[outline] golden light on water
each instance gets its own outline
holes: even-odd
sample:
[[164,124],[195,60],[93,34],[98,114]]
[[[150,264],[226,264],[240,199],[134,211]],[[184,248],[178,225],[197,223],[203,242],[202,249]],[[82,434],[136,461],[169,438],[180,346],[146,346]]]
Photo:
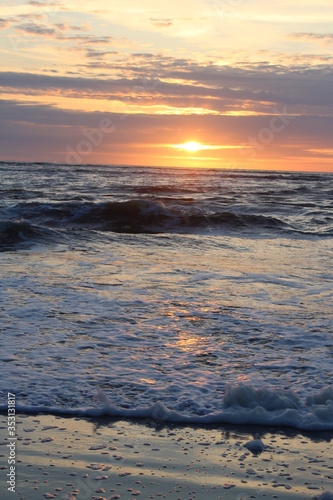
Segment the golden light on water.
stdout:
[[146,383],[150,385],[155,385],[156,381],[152,379],[142,378],[141,377],[140,381]]

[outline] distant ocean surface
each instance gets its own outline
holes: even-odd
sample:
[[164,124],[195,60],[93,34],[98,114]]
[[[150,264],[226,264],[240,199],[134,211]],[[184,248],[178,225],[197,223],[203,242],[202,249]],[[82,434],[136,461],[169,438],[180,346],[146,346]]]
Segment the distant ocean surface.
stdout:
[[21,411],[36,413],[40,411],[78,415],[108,415],[124,418],[153,418],[162,422],[252,424],[286,426],[312,430],[333,429],[333,174],[100,166],[66,166],[51,164],[6,164],[0,164],[0,317],[1,409],[5,410],[8,391],[16,394],[17,407]]

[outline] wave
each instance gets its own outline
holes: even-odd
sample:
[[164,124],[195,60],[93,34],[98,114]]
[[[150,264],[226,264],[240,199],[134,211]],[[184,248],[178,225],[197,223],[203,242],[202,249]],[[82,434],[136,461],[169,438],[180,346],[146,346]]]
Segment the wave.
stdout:
[[4,251],[11,250],[18,245],[25,245],[40,242],[45,242],[50,241],[50,239],[54,240],[54,232],[47,228],[35,225],[25,220],[14,221],[10,220],[2,220],[0,223],[0,251]]
[[159,233],[163,232],[174,233],[216,232],[224,230],[230,232],[249,231],[284,232],[292,229],[289,225],[278,218],[266,215],[236,212],[225,210],[205,213],[202,209],[194,205],[175,203],[165,204],[161,201],[156,201],[144,199],[133,199],[125,201],[116,201],[97,203],[75,201],[75,202],[41,204],[35,203],[20,204],[16,207],[24,213],[24,217],[45,224],[58,227],[64,224],[102,231],[108,231],[132,233]]
[[[314,431],[333,430],[333,387],[328,387],[317,393],[310,394],[303,403],[294,392],[278,389],[272,390],[265,387],[255,388],[250,385],[241,384],[234,386],[228,386],[223,401],[223,410],[203,415],[187,415],[166,407],[162,402],[155,402],[146,407],[130,408],[123,408],[115,406],[102,391],[98,390],[96,398],[101,405],[93,408],[72,408],[40,406],[33,407],[22,405],[17,405],[17,412],[32,414],[43,413],[84,417],[105,417],[133,419],[152,419],[160,423],[194,424],[198,425],[217,424],[250,425],[282,427],[290,427],[305,431]],[[6,407],[2,406],[0,411],[6,411]]]
[[[218,200],[208,200],[198,202],[192,199],[175,199],[169,198],[159,199],[135,198],[122,201],[115,201],[95,202],[77,197],[69,201],[62,201],[46,203],[32,202],[21,202],[7,211],[7,215],[42,226],[62,230],[82,229],[133,234],[140,233],[160,233],[225,234],[248,236],[278,236],[297,235],[306,237],[313,236],[320,236],[325,237],[333,235],[333,229],[332,218],[317,210],[315,218],[312,212],[304,213],[300,218],[298,208],[291,208],[286,214],[266,213],[260,213],[257,207],[244,207],[240,205],[219,205]],[[18,228],[16,237],[32,230],[33,226]]]
[[202,190],[198,187],[192,186],[194,187],[179,187],[164,185],[148,185],[146,186],[138,187],[134,187],[133,189],[136,193],[151,195],[149,194],[165,194],[163,193],[174,195],[179,194],[196,193],[200,193]]

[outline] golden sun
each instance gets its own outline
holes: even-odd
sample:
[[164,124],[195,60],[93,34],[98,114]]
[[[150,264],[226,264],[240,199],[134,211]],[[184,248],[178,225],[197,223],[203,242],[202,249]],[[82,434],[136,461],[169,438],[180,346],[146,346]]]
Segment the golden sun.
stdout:
[[193,141],[189,141],[179,146],[186,151],[191,152],[196,152],[204,148],[197,142]]
[[214,150],[227,149],[232,148],[230,149],[241,147],[241,146],[216,145],[211,145],[203,144],[199,142],[195,141],[189,141],[179,144],[170,144],[169,147],[182,151],[189,153],[196,153],[200,151],[207,150]]
[[187,142],[180,144],[176,144],[172,146],[173,148],[181,150],[192,153],[194,153],[207,148],[205,146],[195,141],[187,141]]

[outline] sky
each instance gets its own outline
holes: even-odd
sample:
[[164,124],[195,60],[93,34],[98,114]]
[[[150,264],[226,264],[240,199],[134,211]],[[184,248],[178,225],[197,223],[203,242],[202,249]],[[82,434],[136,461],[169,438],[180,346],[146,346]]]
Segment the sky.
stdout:
[[66,164],[105,164],[316,171],[333,172],[333,4],[331,0],[192,0],[158,2],[152,0],[36,1],[0,0],[0,161],[42,161]]

